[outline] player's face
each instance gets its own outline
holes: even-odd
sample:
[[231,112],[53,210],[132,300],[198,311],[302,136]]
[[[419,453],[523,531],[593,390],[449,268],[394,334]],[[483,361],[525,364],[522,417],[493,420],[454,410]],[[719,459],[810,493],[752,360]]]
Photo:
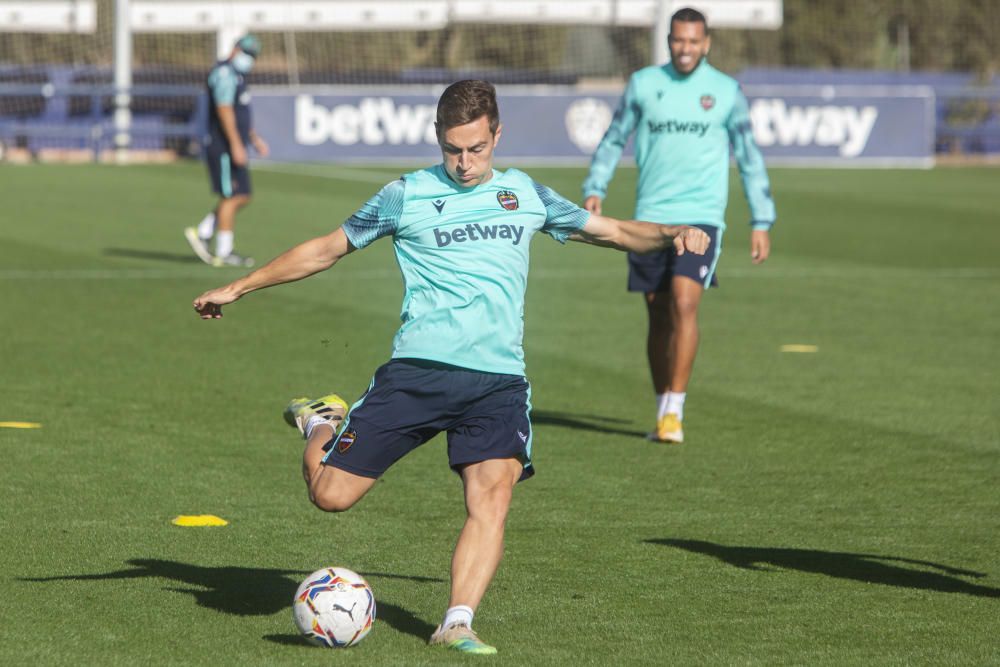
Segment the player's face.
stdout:
[[501,126],[494,134],[490,132],[488,116],[484,115],[473,122],[450,128],[439,134],[439,141],[442,151],[445,168],[450,178],[463,187],[473,187],[489,179],[492,175],[493,153],[501,134]]
[[705,23],[684,21],[672,21],[668,42],[671,54],[671,61],[675,69],[682,74],[690,74],[707,54],[710,46],[710,38],[706,33]]

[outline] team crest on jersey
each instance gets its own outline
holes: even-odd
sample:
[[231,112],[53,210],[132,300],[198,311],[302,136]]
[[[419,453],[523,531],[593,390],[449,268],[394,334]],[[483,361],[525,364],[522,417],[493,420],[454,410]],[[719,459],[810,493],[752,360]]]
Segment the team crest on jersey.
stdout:
[[349,429],[341,433],[337,441],[337,451],[343,455],[355,442],[357,435],[353,429]]
[[715,98],[711,95],[707,94],[701,96],[700,101],[702,107],[705,111],[709,111],[714,107],[715,103]]
[[519,209],[519,200],[514,192],[507,190],[500,190],[497,194],[498,201],[505,210],[512,211]]

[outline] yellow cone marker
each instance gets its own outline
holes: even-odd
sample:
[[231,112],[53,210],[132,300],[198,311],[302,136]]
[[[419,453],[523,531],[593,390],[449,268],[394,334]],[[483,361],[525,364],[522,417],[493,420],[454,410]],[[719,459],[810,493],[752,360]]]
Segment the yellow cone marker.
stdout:
[[787,344],[781,346],[780,350],[783,352],[800,353],[814,353],[818,352],[818,346],[806,344]]
[[218,526],[223,526],[228,525],[228,521],[214,515],[181,515],[174,518],[171,522],[175,525],[187,527]]
[[37,429],[42,427],[43,424],[31,422],[9,421],[0,421],[0,428],[30,429]]

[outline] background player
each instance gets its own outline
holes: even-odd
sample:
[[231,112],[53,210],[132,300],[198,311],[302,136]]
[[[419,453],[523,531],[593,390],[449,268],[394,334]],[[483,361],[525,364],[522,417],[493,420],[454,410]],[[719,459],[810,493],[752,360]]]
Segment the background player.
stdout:
[[[247,145],[252,145],[261,156],[266,157],[269,152],[268,144],[253,130],[249,94],[245,77],[251,70],[260,51],[260,42],[255,36],[247,34],[238,40],[228,58],[216,64],[208,75],[209,116],[205,155],[213,189],[220,199],[214,211],[208,214],[196,228],[185,228],[185,236],[195,253],[204,261],[215,266],[253,266],[253,259],[233,252],[235,222],[238,211],[250,202],[251,186]],[[215,255],[210,253],[209,246],[214,236],[215,242]]]
[[523,313],[530,239],[541,231],[562,242],[568,239],[642,252],[673,246],[679,252],[705,253],[709,236],[695,228],[618,220],[592,215],[517,170],[495,171],[491,163],[501,130],[493,85],[483,81],[459,81],[445,90],[438,103],[436,128],[444,164],[411,173],[386,186],[333,233],[302,243],[246,277],[197,297],[193,306],[205,320],[222,317],[221,307],[252,291],[306,277],[329,268],[351,252],[391,235],[405,287],[401,327],[393,342],[392,360],[378,369],[367,392],[351,408],[338,435],[335,428],[343,416],[345,404],[334,395],[313,401],[293,401],[288,410],[289,422],[298,424],[307,441],[302,466],[312,502],[325,511],[344,511],[357,503],[393,463],[443,430],[447,432],[449,464],[462,478],[467,516],[452,557],[450,606],[430,642],[468,653],[495,653],[497,649],[482,642],[471,629],[474,612],[494,575],[502,556],[504,527],[514,484],[532,475],[529,386],[524,376]]
[[747,102],[736,81],[712,67],[705,59],[712,44],[704,15],[687,7],[672,15],[669,39],[671,63],[648,67],[633,73],[612,122],[593,157],[589,174],[583,186],[586,210],[597,213],[629,136],[635,131],[636,160],[639,170],[635,215],[637,219],[696,225],[711,235],[712,242],[707,256],[675,256],[671,250],[649,255],[629,254],[629,291],[644,292],[648,314],[647,355],[657,402],[657,423],[651,439],[675,443],[683,442],[682,424],[685,398],[699,341],[698,310],[704,288],[717,284],[716,267],[721,252],[728,187],[730,143],[735,156],[752,216],[751,255],[754,265],[766,260],[770,252],[769,231],[776,217],[763,160],[753,140]]

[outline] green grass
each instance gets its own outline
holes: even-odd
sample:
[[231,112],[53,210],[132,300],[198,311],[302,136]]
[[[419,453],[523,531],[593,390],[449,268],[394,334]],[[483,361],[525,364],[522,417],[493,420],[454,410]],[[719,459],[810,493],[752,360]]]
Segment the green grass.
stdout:
[[[625,258],[608,250],[536,240],[526,308],[526,350],[535,410],[536,478],[516,489],[505,560],[477,615],[476,628],[501,650],[495,665],[589,664],[1000,664],[1000,191],[997,170],[771,172],[780,215],[771,261],[751,267],[745,207],[735,178],[720,283],[702,304],[702,344],[687,406],[685,446],[652,446],[639,436],[651,426],[652,399],[643,352],[644,312],[638,297],[624,293]],[[448,469],[442,440],[434,440],[391,470],[362,503],[344,515],[324,515],[309,505],[299,475],[299,445],[279,415],[288,397],[336,390],[354,398],[388,355],[402,291],[389,243],[384,240],[319,277],[249,296],[217,322],[198,321],[190,307],[194,296],[240,274],[192,262],[180,232],[212,205],[199,164],[153,167],[0,166],[0,354],[0,421],[41,421],[41,430],[0,429],[0,664],[437,665],[476,662],[424,646],[447,601],[450,551],[463,518],[460,483]],[[397,170],[303,167],[295,173],[256,172],[257,201],[239,220],[237,248],[263,259],[337,225]],[[337,563],[367,574],[380,607],[373,634],[355,649],[334,653],[305,645],[296,635],[289,612],[291,594],[305,573]],[[529,169],[536,178],[575,198],[583,170]],[[607,212],[628,217],[635,172],[623,169],[614,184]],[[212,512],[231,521],[226,528],[196,529],[171,526],[174,515]],[[788,343],[816,344],[817,354],[781,353]]]

